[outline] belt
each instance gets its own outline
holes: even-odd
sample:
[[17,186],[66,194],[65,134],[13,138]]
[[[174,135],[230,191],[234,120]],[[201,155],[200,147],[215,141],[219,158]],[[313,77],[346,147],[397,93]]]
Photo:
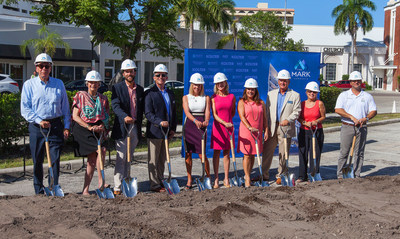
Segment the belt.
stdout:
[[61,117],[56,117],[58,118],[48,119],[44,119],[44,121],[49,121],[47,122],[53,123],[59,121],[61,121]]
[[354,126],[354,124],[350,124],[345,122],[342,122],[343,125]]
[[194,116],[203,116],[206,114],[202,112],[192,112],[194,113],[190,113]]

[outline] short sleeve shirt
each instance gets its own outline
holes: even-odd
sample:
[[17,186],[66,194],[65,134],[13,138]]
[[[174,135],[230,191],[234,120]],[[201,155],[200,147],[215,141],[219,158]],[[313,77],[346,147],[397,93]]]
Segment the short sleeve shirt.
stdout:
[[[337,99],[335,109],[339,108],[343,109],[348,113],[352,115],[356,118],[359,119],[363,118],[367,116],[369,112],[377,110],[375,102],[373,98],[368,92],[362,91],[357,96],[353,93],[351,89],[341,93]],[[353,124],[353,121],[349,118],[341,117],[341,121],[346,123]]]

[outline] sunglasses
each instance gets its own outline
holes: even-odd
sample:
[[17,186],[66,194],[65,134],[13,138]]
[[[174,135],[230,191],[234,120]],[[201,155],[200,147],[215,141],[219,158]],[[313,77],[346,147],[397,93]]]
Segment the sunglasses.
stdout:
[[162,77],[166,77],[168,75],[166,74],[155,74],[155,77],[160,77],[161,76]]
[[41,69],[46,68],[44,69],[48,69],[52,66],[50,65],[45,65],[39,64],[35,66],[39,67]]
[[129,73],[137,72],[137,69],[133,69],[131,70],[125,70],[125,72],[131,74]]

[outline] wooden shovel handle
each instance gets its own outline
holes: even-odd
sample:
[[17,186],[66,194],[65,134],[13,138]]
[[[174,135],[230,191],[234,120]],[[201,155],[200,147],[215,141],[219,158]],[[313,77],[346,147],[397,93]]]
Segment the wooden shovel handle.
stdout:
[[356,135],[354,135],[352,143],[351,151],[350,152],[350,156],[353,157],[354,150],[356,138]]
[[287,137],[285,137],[284,140],[284,145],[285,151],[284,149],[285,153],[285,160],[288,160],[288,156],[287,141]]
[[127,139],[127,162],[130,163],[131,159],[130,148],[131,150],[131,143],[130,136],[128,136]]
[[204,163],[205,161],[205,141],[203,138],[201,142],[201,146],[202,154],[201,163]]
[[235,154],[234,150],[235,151],[234,145],[232,137],[230,137],[230,145],[231,149],[232,157],[233,162],[236,162]]
[[313,159],[316,159],[316,142],[315,137],[312,137],[312,141],[313,153]]
[[98,144],[98,152],[100,160],[99,164],[100,162],[100,170],[104,170],[104,168],[102,156],[102,151],[101,146],[102,145]]
[[46,155],[47,153],[48,166],[50,170],[52,167],[52,165],[50,155],[49,142],[47,141],[45,141]]
[[168,139],[166,139],[164,140],[165,144],[166,152],[167,163],[170,163],[169,147],[168,143]]
[[259,150],[258,142],[256,140],[255,144],[257,157],[258,165],[261,165],[261,162]]

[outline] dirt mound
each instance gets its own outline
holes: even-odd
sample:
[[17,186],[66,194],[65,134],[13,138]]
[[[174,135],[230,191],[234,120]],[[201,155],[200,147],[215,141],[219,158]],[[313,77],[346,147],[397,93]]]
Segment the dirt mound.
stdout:
[[259,238],[315,238],[400,238],[400,176],[380,176],[360,179],[332,180],[301,185],[291,188],[285,187],[217,189],[203,192],[193,191],[184,191],[177,195],[170,196],[166,194],[142,193],[132,199],[121,197],[111,200],[100,200],[94,195],[86,197],[70,193],[63,198],[51,198],[43,196],[22,197],[18,196],[8,196],[0,197],[0,233],[3,238],[161,238],[208,238],[212,237],[225,238],[233,237],[238,238],[246,237]]

